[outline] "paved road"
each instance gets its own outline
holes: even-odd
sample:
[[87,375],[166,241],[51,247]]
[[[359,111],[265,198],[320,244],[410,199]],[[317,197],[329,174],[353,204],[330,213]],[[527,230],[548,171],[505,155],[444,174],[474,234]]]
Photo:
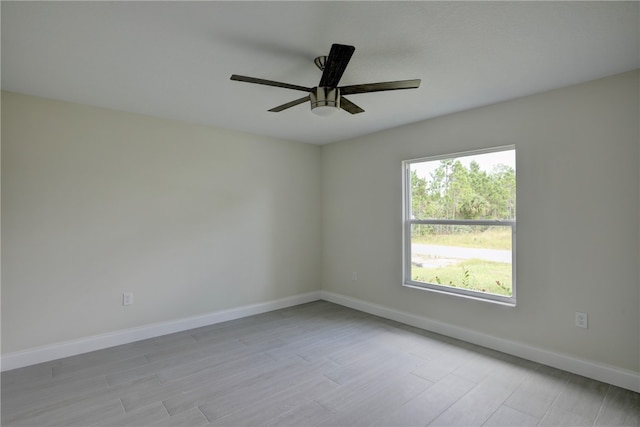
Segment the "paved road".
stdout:
[[508,263],[512,263],[512,252],[508,250],[485,249],[479,248],[471,248],[444,246],[421,244],[412,244],[412,251],[413,255],[421,255],[428,256],[451,259],[480,259],[490,261]]

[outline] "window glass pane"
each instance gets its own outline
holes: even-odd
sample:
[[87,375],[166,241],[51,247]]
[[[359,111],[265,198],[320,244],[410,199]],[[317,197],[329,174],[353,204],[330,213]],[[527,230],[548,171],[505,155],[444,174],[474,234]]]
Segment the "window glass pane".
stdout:
[[415,282],[436,284],[452,288],[458,288],[510,297],[512,293],[512,227],[507,226],[422,224],[411,224],[411,280]]
[[411,219],[444,219],[448,220],[465,219],[515,219],[516,199],[515,149],[494,152],[461,156],[445,159],[416,162],[410,163],[410,181]]

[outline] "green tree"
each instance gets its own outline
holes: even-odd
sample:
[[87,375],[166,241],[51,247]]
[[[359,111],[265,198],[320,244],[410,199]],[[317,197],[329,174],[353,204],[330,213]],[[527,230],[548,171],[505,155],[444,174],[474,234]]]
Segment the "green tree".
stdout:
[[419,219],[423,218],[426,211],[428,202],[427,201],[428,196],[427,187],[427,179],[419,177],[415,170],[411,170],[411,199],[412,217]]

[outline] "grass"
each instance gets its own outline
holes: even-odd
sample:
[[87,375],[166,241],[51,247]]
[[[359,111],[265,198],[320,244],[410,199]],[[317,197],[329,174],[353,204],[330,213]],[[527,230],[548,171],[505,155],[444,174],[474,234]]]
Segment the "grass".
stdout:
[[466,247],[477,248],[498,249],[511,250],[512,240],[511,229],[508,227],[493,227],[482,232],[478,232],[455,234],[431,234],[427,236],[414,237],[411,243],[429,244],[436,245]]
[[500,295],[511,296],[512,282],[511,284],[512,268],[511,264],[493,262],[475,259],[469,259],[456,264],[434,268],[427,268],[412,266],[411,276],[413,280],[418,282],[438,284]]

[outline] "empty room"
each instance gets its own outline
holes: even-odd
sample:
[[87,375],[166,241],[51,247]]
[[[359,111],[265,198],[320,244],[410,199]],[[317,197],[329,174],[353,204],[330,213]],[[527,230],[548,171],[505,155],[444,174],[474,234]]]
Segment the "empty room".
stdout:
[[639,426],[640,410],[640,2],[225,1],[57,2],[1,1],[1,426]]

